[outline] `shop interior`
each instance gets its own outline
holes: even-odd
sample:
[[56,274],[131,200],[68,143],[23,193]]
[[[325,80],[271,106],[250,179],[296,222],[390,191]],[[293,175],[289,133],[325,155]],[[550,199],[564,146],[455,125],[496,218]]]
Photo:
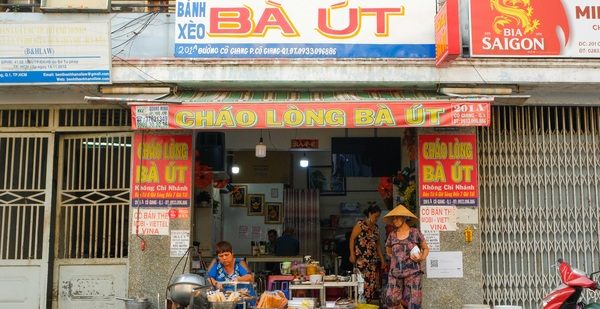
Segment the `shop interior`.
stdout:
[[[337,244],[345,238],[345,233],[351,231],[357,220],[365,218],[363,212],[370,204],[377,204],[383,211],[381,218],[404,195],[397,192],[403,183],[389,184],[382,188],[382,182],[396,180],[403,170],[414,170],[414,160],[407,149],[412,150],[415,142],[414,129],[296,129],[276,130],[272,129],[250,130],[198,131],[195,137],[197,161],[195,166],[211,173],[213,187],[207,179],[195,178],[195,222],[194,241],[199,242],[199,249],[203,257],[213,257],[212,244],[225,239],[232,243],[237,257],[252,257],[258,255],[268,255],[268,252],[255,252],[252,243],[266,242],[268,230],[275,229],[281,235],[285,226],[285,208],[284,193],[286,189],[319,189],[318,202],[320,237],[308,239],[308,247],[320,249],[311,254],[321,265],[327,274],[336,274],[340,262],[335,253]],[[240,188],[247,195],[243,204],[233,200],[231,191]],[[279,217],[269,215],[272,205],[281,205]],[[254,272],[259,272],[265,267],[264,263],[251,263]],[[379,221],[380,229],[385,236],[385,225]],[[205,226],[212,226],[212,233],[206,233]],[[413,171],[405,179],[414,178]],[[307,254],[301,250],[300,255]],[[402,189],[406,189],[407,181]],[[255,207],[249,204],[261,205]]]

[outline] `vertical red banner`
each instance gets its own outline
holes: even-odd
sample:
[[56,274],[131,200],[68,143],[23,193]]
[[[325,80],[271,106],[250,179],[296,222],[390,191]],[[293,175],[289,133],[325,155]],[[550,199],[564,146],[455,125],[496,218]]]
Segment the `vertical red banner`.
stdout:
[[134,138],[133,151],[134,155],[132,177],[132,205],[143,207],[187,207],[191,206],[192,186],[192,163],[194,152],[192,148],[192,135],[187,135],[136,134]]
[[418,139],[419,169],[419,196],[421,205],[474,206],[478,206],[478,194],[476,148],[476,134],[437,135],[419,135]]
[[458,0],[446,0],[434,18],[436,43],[436,67],[441,68],[448,67],[452,61],[460,55],[462,50],[460,35],[459,12],[459,5]]

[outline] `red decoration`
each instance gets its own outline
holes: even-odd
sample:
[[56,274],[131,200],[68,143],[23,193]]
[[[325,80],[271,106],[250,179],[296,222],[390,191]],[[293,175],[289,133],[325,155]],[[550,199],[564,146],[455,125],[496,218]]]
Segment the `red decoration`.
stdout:
[[196,161],[195,166],[195,177],[194,186],[201,189],[213,184],[214,174],[209,166],[201,165],[199,161]]
[[380,177],[380,182],[378,187],[378,191],[381,197],[385,199],[392,198],[393,194],[393,178],[391,177]]
[[236,193],[240,190],[240,187],[235,187],[234,190],[233,189],[230,193],[230,196],[234,196],[232,195]]
[[219,189],[223,188],[228,184],[230,183],[230,179],[227,179],[223,180],[214,180],[213,184],[214,188],[218,188]]

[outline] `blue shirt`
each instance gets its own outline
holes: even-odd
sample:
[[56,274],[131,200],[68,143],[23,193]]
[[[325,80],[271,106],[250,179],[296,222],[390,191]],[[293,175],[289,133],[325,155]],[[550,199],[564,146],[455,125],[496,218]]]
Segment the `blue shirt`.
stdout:
[[[217,260],[209,271],[207,277],[207,278],[211,278],[219,282],[231,281],[234,278],[240,277],[250,273],[247,269],[243,267],[240,263],[242,259],[236,258],[234,262],[234,272],[230,275],[226,272],[224,266]],[[251,284],[237,284],[237,289],[248,289],[251,296],[257,296]],[[235,285],[223,285],[224,291],[225,292],[234,290]],[[255,305],[255,300],[248,303],[253,306]]]

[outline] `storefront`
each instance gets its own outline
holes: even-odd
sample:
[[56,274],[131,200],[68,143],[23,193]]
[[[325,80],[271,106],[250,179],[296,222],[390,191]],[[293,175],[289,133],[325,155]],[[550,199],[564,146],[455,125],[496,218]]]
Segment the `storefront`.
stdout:
[[[314,149],[295,148],[291,156],[279,156],[298,132],[301,139],[320,139],[322,150],[329,149],[330,137],[361,137],[402,136],[407,128],[415,128],[414,151],[419,184],[418,200],[426,214],[429,238],[441,257],[462,258],[462,272],[449,275],[432,272],[425,282],[425,308],[466,304],[522,304],[526,308],[536,304],[542,291],[554,288],[556,279],[548,276],[557,257],[565,257],[593,271],[598,259],[598,214],[598,118],[598,52],[589,33],[595,19],[576,18],[576,1],[523,4],[536,8],[524,21],[542,20],[543,27],[529,33],[511,24],[499,33],[493,31],[496,14],[503,8],[477,3],[470,22],[463,18],[459,53],[471,53],[437,68],[434,36],[445,26],[443,20],[434,22],[435,2],[423,2],[421,7],[406,6],[405,17],[383,2],[369,2],[360,15],[357,4],[281,4],[259,1],[207,3],[209,7],[246,14],[253,9],[258,18],[250,32],[207,35],[210,11],[188,10],[191,15],[155,14],[64,14],[72,23],[57,22],[52,14],[1,13],[9,31],[5,42],[24,42],[32,51],[53,46],[56,57],[69,56],[71,51],[88,53],[85,61],[60,63],[72,71],[91,70],[87,80],[58,74],[35,55],[23,56],[23,46],[2,44],[3,53],[16,59],[4,59],[0,116],[0,152],[12,159],[3,161],[1,189],[3,245],[0,249],[5,279],[2,286],[8,296],[0,304],[22,302],[24,308],[44,307],[68,308],[123,305],[116,297],[149,297],[154,305],[164,301],[166,286],[189,243],[202,235],[207,255],[217,235],[207,230],[223,230],[210,207],[195,207],[195,178],[197,135],[202,132],[221,132],[232,138],[223,152],[247,153],[254,159],[253,147],[262,137],[269,146],[267,157],[291,167],[291,178],[275,182],[307,188],[307,172],[295,163],[306,154],[315,172],[332,165],[330,156],[313,157]],[[250,248],[250,239],[239,233],[241,225],[256,226],[282,226],[287,218],[277,216],[266,225],[263,218],[222,199],[220,209],[241,214],[226,238],[240,238],[240,243]],[[497,48],[505,42],[534,42],[542,38],[552,43],[551,49],[527,53],[522,50],[483,48],[488,33]],[[376,181],[368,192],[357,192],[349,178],[347,199],[338,196],[337,189],[317,197],[332,205],[354,200],[354,194],[380,198]],[[47,32],[73,43],[40,45],[28,35]],[[267,201],[285,204],[283,188],[269,186],[259,189]],[[555,28],[569,29],[570,38],[561,48]],[[167,88],[165,96],[142,94],[142,88]],[[146,156],[155,140],[167,156]],[[157,195],[165,186],[177,192],[176,196]],[[437,196],[440,191],[459,191],[460,196]],[[270,144],[272,132],[285,142]],[[468,242],[464,233],[470,227],[474,241]],[[452,17],[469,15],[467,6]],[[346,27],[337,22],[348,18],[354,21]],[[315,10],[313,15],[302,13],[305,6]],[[30,66],[26,75],[14,68]],[[339,231],[322,229],[321,234]],[[221,25],[228,25],[224,14]]]
[[[474,209],[478,206],[475,127],[490,125],[492,97],[468,98],[452,98],[424,92],[374,92],[215,92],[181,93],[159,98],[159,102],[131,102],[134,158],[132,179],[132,205],[133,209],[130,259],[143,260],[145,248],[156,247],[157,241],[171,250],[152,251],[153,261],[162,259],[169,260],[187,254],[184,244],[197,241],[198,229],[204,230],[215,222],[210,210],[192,207],[198,190],[205,191],[207,187],[193,185],[199,178],[193,174],[214,169],[193,152],[199,140],[196,136],[203,132],[235,134],[236,130],[274,132],[287,129],[309,130],[318,128],[327,130],[342,129],[347,130],[368,129],[399,137],[403,128],[416,128],[419,133],[435,132],[425,142],[418,145],[426,170],[418,171],[427,194],[420,196],[420,203],[434,210],[446,206]],[[246,247],[251,240],[263,240],[268,228],[280,229],[281,225],[271,226],[252,223],[255,218],[249,211],[240,218],[229,217],[222,221],[221,235],[235,243],[239,255],[251,254]],[[269,201],[272,187],[258,187],[252,183],[237,183],[233,174],[232,190],[242,190],[245,195],[258,196]],[[321,231],[302,239],[303,248],[300,253],[322,259]],[[286,191],[280,188],[282,212],[274,223],[299,222],[306,219],[289,219]],[[218,191],[212,194],[228,212],[232,203],[229,196]],[[216,239],[214,233],[211,238],[201,240],[201,250],[204,255],[212,255],[211,245]],[[151,278],[132,269],[130,273],[130,282],[150,282]],[[462,235],[455,224],[438,224],[433,230],[453,231]],[[85,97],[90,101],[124,101],[121,97]],[[218,170],[225,170],[226,178],[230,167],[219,164]],[[156,217],[164,219],[163,229],[148,226],[161,226]],[[391,175],[401,170],[396,168],[385,173]],[[401,153],[391,153],[387,156],[406,156]],[[173,235],[174,228],[179,232],[176,240]],[[450,196],[443,196],[444,192],[455,192]],[[321,217],[316,216],[318,230]],[[270,156],[264,162],[278,158]],[[316,136],[316,143],[324,143]],[[294,149],[300,153],[308,149]],[[464,267],[477,267],[476,263]],[[397,202],[397,196],[389,196]],[[304,180],[300,187],[306,188]],[[260,208],[270,206],[268,202]]]

